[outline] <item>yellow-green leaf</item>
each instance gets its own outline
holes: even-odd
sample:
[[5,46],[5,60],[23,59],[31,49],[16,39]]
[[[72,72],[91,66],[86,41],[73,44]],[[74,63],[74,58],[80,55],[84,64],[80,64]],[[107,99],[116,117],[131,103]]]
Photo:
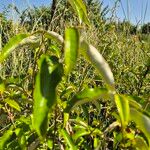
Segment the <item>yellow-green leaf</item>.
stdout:
[[9,42],[6,44],[2,50],[2,52],[0,54],[0,63],[14,50],[18,45],[19,47],[20,42],[21,42],[30,35],[28,34],[19,34],[15,36],[16,37],[11,38]]
[[20,128],[16,128],[18,129],[15,129],[16,136],[18,137],[18,141],[21,149],[23,150],[27,150],[27,144],[26,137],[23,130]]
[[19,111],[21,111],[19,104],[15,101],[7,98],[7,99],[4,100],[4,102],[5,102],[11,107]]
[[123,128],[124,127],[129,124],[128,123],[128,122],[130,118],[130,115],[129,102],[124,96],[120,95],[115,94],[117,95],[115,95],[115,100],[119,114]]
[[[131,95],[124,95],[125,98],[128,99],[130,107],[132,107],[132,108],[140,109],[141,110],[142,109],[142,106],[140,105],[140,103],[136,102],[138,101],[141,100],[139,97],[131,96]],[[136,100],[138,100],[136,101]]]
[[147,115],[143,113],[145,112],[141,112],[134,108],[130,108],[130,112],[131,120],[135,122],[138,128],[144,133],[147,138],[149,142],[150,145],[150,117]]
[[80,129],[80,130],[76,132],[73,136],[73,138],[75,141],[79,138],[83,136],[88,135],[92,132],[91,131],[87,131],[87,129]]
[[134,147],[139,149],[140,150],[150,150],[150,146],[149,148],[145,140],[141,137],[137,136],[138,137],[135,137],[134,141],[133,145],[134,143]]
[[90,89],[86,89],[81,92],[77,94],[69,101],[68,100],[67,106],[65,110],[65,112],[69,112],[72,108],[78,105],[81,105],[85,103],[91,102],[100,98],[104,98],[109,96],[109,93],[107,89],[101,88],[88,88]]
[[89,26],[90,26],[90,22],[88,18],[87,13],[86,7],[83,1],[84,0],[68,0],[68,2],[69,2],[76,13],[78,15],[80,24],[83,22]]
[[0,150],[3,150],[5,147],[5,145],[10,138],[12,137],[13,131],[10,129],[8,130],[4,133],[2,137],[0,137]]
[[0,79],[0,95],[4,93],[3,92],[5,91],[5,85],[1,78]]
[[77,29],[75,28],[67,28],[65,31],[65,44],[64,42],[65,46],[64,44],[65,58],[65,73],[68,74],[69,74],[75,65],[77,60],[78,53],[79,43],[79,33]]
[[77,148],[74,143],[71,137],[64,128],[63,130],[62,128],[61,132],[60,132],[64,139],[66,144],[70,147],[71,150],[77,150]]

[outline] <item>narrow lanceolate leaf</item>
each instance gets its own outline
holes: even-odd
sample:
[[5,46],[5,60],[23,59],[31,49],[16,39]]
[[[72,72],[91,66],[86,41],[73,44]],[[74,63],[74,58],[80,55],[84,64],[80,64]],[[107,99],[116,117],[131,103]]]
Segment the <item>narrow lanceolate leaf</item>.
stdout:
[[18,137],[18,141],[21,149],[23,150],[27,150],[27,145],[26,136],[24,135],[24,131],[20,128],[16,128],[18,129],[15,129],[16,136]]
[[130,116],[129,101],[123,96],[119,95],[115,95],[115,100],[119,114],[121,121],[123,127],[125,127],[128,123]]
[[0,95],[4,93],[3,92],[5,91],[5,85],[2,79],[0,77]]
[[139,110],[142,110],[142,106],[136,101],[140,101],[141,99],[141,98],[129,95],[124,95],[125,98],[128,99],[130,107],[135,108]]
[[10,138],[12,137],[13,131],[11,130],[7,130],[1,138],[0,136],[0,150],[3,150],[5,147],[5,145]]
[[64,47],[65,57],[65,73],[68,74],[72,70],[76,63],[77,59],[79,44],[79,33],[77,29],[75,28],[67,28],[65,31],[65,40],[64,45],[65,43]]
[[81,42],[81,48],[80,46],[81,54],[82,52],[84,56],[85,55],[90,61],[98,70],[107,84],[112,88],[114,89],[114,79],[113,74],[107,62],[106,61],[96,48],[89,44],[84,41]]
[[83,22],[89,26],[90,26],[90,23],[88,18],[87,13],[86,7],[83,1],[84,0],[68,0],[68,1],[71,5],[74,10],[78,16],[79,18],[80,24]]
[[135,137],[134,142],[135,143],[134,146],[135,147],[139,149],[140,150],[150,150],[150,146],[149,148],[146,142],[143,138],[139,136],[140,137],[136,136],[138,137]]
[[6,103],[11,107],[19,111],[21,111],[19,104],[15,101],[10,99],[5,99],[4,102]]
[[138,128],[144,133],[147,138],[149,142],[150,145],[150,117],[143,113],[139,111],[134,108],[130,108],[130,112],[131,120],[135,122]]
[[75,141],[79,138],[86,135],[90,135],[91,132],[89,131],[86,130],[88,129],[80,129],[80,130],[76,132],[73,136],[73,138]]
[[77,150],[77,148],[74,143],[71,137],[64,128],[63,130],[62,128],[61,132],[61,136],[62,135],[64,139],[66,144],[70,147],[71,150]]
[[9,42],[6,44],[2,50],[2,52],[0,54],[0,63],[15,49],[20,43],[20,42],[24,41],[22,40],[26,38],[30,35],[28,34],[19,34],[15,36],[16,37],[11,38]]
[[56,87],[60,81],[62,76],[63,71],[62,64],[59,63],[57,57],[53,56],[49,57],[47,56],[43,56],[40,58],[39,65],[39,71],[36,78],[36,82],[34,92],[34,101],[33,120],[33,126],[37,132],[40,137],[44,137],[46,133],[47,129],[48,121],[48,115],[49,111],[55,103],[56,101]]
[[67,108],[66,106],[65,112],[69,112],[72,108],[78,105],[85,104],[83,103],[93,102],[91,101],[96,100],[100,98],[107,97],[109,96],[109,93],[107,89],[97,88],[89,88],[91,89],[86,89],[76,95],[67,103]]

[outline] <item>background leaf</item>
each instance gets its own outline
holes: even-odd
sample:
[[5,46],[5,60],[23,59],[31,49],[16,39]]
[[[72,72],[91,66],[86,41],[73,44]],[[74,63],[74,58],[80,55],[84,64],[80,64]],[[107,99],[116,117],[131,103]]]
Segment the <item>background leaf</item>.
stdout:
[[135,122],[138,128],[144,133],[147,138],[149,142],[150,145],[150,117],[143,113],[139,111],[134,108],[130,108],[130,112],[131,120]]
[[5,85],[2,79],[0,77],[0,95],[4,93],[3,92],[5,91]]
[[14,132],[10,129],[11,130],[7,130],[1,138],[0,136],[0,150],[3,150],[5,147],[6,142],[10,139],[13,133]]
[[17,128],[16,130],[15,128],[15,132],[18,138],[18,141],[20,145],[20,148],[23,150],[27,150],[27,145],[26,136],[24,134],[23,130],[21,128]]
[[67,143],[71,150],[77,150],[77,149],[71,137],[64,128],[63,130],[62,128],[61,132],[61,136],[62,135],[66,143]]
[[80,130],[76,132],[73,136],[73,138],[75,141],[79,138],[86,135],[90,135],[91,132],[89,131],[86,130],[88,129],[80,129]]
[[74,107],[78,105],[79,105],[90,102],[94,100],[96,100],[100,98],[108,97],[109,95],[109,93],[107,89],[103,88],[89,88],[91,89],[86,89],[81,92],[77,94],[67,103],[67,107],[66,107],[65,111],[68,112]]
[[11,107],[19,111],[21,111],[19,104],[15,101],[7,98],[7,99],[4,100],[4,102],[5,102]]
[[71,5],[74,10],[78,16],[79,18],[80,24],[83,22],[89,26],[90,26],[90,24],[87,14],[87,12],[85,4],[84,5],[83,0],[68,0],[68,1]]

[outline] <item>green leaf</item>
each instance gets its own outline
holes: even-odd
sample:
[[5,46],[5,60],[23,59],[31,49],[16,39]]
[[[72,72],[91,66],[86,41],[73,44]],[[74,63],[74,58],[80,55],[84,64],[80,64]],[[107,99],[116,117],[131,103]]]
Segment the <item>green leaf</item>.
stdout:
[[10,138],[12,137],[13,132],[10,128],[10,130],[7,130],[1,138],[0,136],[0,150],[3,150],[5,146],[5,145]]
[[81,92],[77,94],[67,103],[67,108],[66,106],[65,112],[70,112],[70,110],[74,107],[78,105],[81,105],[85,103],[92,102],[94,100],[96,100],[100,98],[105,98],[103,97],[109,96],[109,93],[107,89],[103,88],[88,88],[90,89],[86,89]]
[[89,44],[84,41],[82,41],[80,47],[81,53],[93,64],[100,73],[102,77],[109,87],[111,87],[111,90],[114,90],[115,88],[114,83],[115,85],[114,80],[113,74],[107,62],[106,61],[96,48]]
[[100,143],[99,145],[100,142],[99,137],[98,139],[95,135],[94,140],[94,149],[96,150],[100,149],[100,145],[99,147]]
[[[61,52],[59,47],[55,44],[49,43],[50,44],[49,48],[52,53],[56,54],[56,56],[60,58],[61,53],[59,52]],[[50,41],[50,40],[49,39],[49,41]]]
[[7,98],[7,99],[4,100],[4,102],[5,102],[11,107],[19,111],[21,111],[19,104],[15,101],[13,100],[11,100]]
[[69,2],[76,13],[78,15],[80,24],[82,24],[82,22],[83,22],[89,26],[90,26],[90,22],[88,18],[87,13],[86,7],[83,1],[81,0],[68,0],[68,2]]
[[18,141],[20,146],[22,150],[27,150],[27,145],[26,136],[24,134],[23,130],[21,128],[17,128],[16,130],[15,128],[15,132],[18,138]]
[[137,136],[134,140],[134,147],[139,149],[140,150],[150,150],[150,149],[146,143],[143,138],[138,136],[138,138]]
[[49,149],[53,149],[53,140],[49,139],[48,138],[47,144]]
[[63,127],[66,127],[67,123],[69,119],[69,113],[65,113],[64,111],[63,123]]
[[82,119],[78,117],[75,119],[70,119],[70,121],[75,123],[85,128],[88,128],[88,123],[86,122]]
[[75,133],[72,137],[75,141],[79,138],[86,135],[88,135],[92,132],[85,130],[87,129],[81,129]]
[[63,130],[62,128],[61,132],[61,136],[62,135],[66,143],[67,143],[71,150],[77,150],[77,148],[74,143],[71,137],[64,128]]
[[125,127],[128,123],[130,116],[129,101],[123,96],[119,95],[115,95],[115,100],[117,107],[120,117],[121,121],[123,127]]
[[33,126],[34,128],[37,132],[40,137],[44,137],[46,133],[47,129],[48,121],[48,115],[49,111],[56,102],[56,87],[60,81],[63,73],[63,65],[58,62],[58,58],[54,56],[49,57],[44,55],[40,58],[39,65],[39,71],[36,78],[36,82],[34,92],[34,101],[33,120]]
[[16,50],[17,45],[18,47],[19,45],[23,40],[29,36],[29,34],[19,34],[15,36],[16,37],[11,38],[9,42],[6,44],[2,50],[2,52],[0,54],[0,64],[15,48]]
[[131,107],[138,109],[142,109],[142,106],[138,103],[135,101],[133,100],[135,99],[132,99],[128,97],[127,98],[129,101],[130,108]]
[[136,101],[140,101],[141,99],[141,98],[130,95],[124,95],[125,98],[128,99],[130,107],[136,108],[137,109],[142,110],[142,106]]
[[0,95],[4,93],[3,92],[5,91],[5,85],[2,79],[0,77]]
[[65,73],[68,74],[69,74],[75,65],[77,60],[78,53],[79,43],[79,33],[77,29],[75,28],[67,28],[65,31],[65,41],[64,45],[65,57]]
[[144,133],[147,138],[149,142],[150,145],[150,117],[143,113],[139,111],[134,108],[130,108],[130,112],[131,120],[135,122],[138,128]]

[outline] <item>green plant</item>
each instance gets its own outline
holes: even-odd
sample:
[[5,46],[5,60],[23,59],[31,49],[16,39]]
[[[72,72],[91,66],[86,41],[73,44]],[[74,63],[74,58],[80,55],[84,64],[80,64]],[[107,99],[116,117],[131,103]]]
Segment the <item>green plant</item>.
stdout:
[[[150,132],[149,128],[150,124],[150,115],[142,109],[141,105],[136,102],[137,97],[117,94],[113,74],[107,62],[95,47],[90,44],[82,37],[83,23],[89,26],[91,25],[87,16],[86,8],[82,0],[78,0],[73,1],[69,1],[79,18],[79,25],[82,27],[66,27],[64,35],[64,38],[57,33],[51,31],[39,30],[30,34],[23,33],[15,36],[7,43],[0,54],[0,64],[18,47],[25,46],[34,46],[35,53],[34,60],[33,69],[30,74],[30,78],[32,78],[31,91],[26,91],[24,87],[15,84],[11,85],[7,80],[0,83],[0,92],[2,99],[1,108],[11,115],[11,109],[15,109],[19,112],[21,108],[18,103],[11,99],[10,98],[23,97],[32,104],[34,99],[33,112],[28,112],[29,116],[21,117],[14,121],[11,117],[11,126],[3,135],[0,139],[0,149],[10,149],[13,147],[20,149],[27,149],[27,147],[31,149],[41,148],[46,149],[55,149],[59,148],[66,149],[98,149],[105,148],[106,144],[102,142],[102,138],[107,141],[107,134],[113,134],[113,140],[113,149],[123,149],[135,147],[137,149],[150,149]],[[106,88],[97,87],[89,88],[81,82],[80,87],[75,86],[69,82],[69,87],[67,84],[72,77],[71,74],[74,70],[80,55],[87,59],[97,70],[105,82]],[[101,103],[111,103],[110,109],[108,106],[108,110],[117,107],[118,113],[114,111],[113,115],[114,117],[111,124],[108,127],[98,121],[100,120],[92,116],[92,113],[101,111]],[[48,43],[49,39],[54,43]],[[105,126],[101,130],[101,126]]]

